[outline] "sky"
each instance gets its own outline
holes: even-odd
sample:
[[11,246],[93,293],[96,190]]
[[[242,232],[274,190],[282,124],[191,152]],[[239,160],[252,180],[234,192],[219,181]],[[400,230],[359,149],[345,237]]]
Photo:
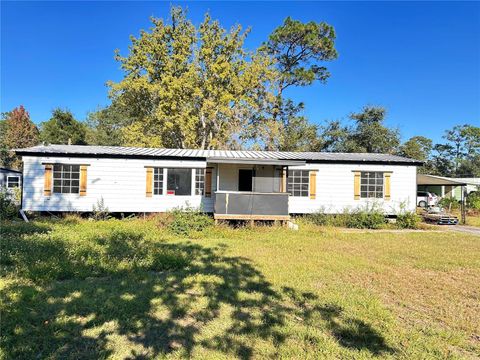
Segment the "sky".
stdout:
[[32,119],[36,124],[49,119],[52,109],[58,107],[70,109],[78,120],[84,120],[88,113],[109,104],[107,80],[120,81],[123,74],[114,58],[114,50],[118,48],[123,55],[127,54],[130,34],[138,35],[140,30],[150,28],[149,16],[167,17],[171,4],[188,7],[190,19],[198,25],[207,11],[226,28],[238,24],[252,28],[245,45],[249,49],[256,49],[287,16],[303,21],[324,21],[334,26],[337,35],[336,46],[340,58],[325,64],[332,74],[327,83],[289,89],[287,95],[296,101],[305,102],[305,114],[313,123],[321,124],[328,120],[341,120],[348,123],[348,114],[360,111],[364,105],[379,105],[388,108],[387,125],[399,128],[404,140],[416,135],[427,136],[439,143],[445,130],[459,124],[471,124],[480,126],[480,2],[183,2],[9,2],[1,1],[1,35],[0,110],[4,112],[22,104],[30,113]]

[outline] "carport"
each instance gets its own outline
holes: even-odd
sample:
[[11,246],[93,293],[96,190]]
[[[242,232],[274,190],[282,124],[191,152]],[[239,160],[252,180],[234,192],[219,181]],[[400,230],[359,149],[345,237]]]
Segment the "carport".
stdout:
[[465,203],[466,191],[465,187],[467,184],[463,182],[445,177],[423,174],[417,174],[417,185],[430,186],[461,186],[461,220],[462,224],[466,224],[466,210]]

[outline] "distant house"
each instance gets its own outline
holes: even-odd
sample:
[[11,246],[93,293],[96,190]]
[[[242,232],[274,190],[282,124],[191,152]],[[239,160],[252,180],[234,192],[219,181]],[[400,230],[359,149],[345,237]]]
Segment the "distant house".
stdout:
[[22,172],[17,170],[5,168],[0,168],[0,187],[11,189],[19,187],[23,186],[22,185]]
[[33,211],[63,211],[88,212],[102,199],[110,212],[164,212],[177,207],[200,207],[206,212],[213,213],[216,219],[287,219],[290,214],[301,214],[317,212],[336,213],[373,204],[383,209],[385,213],[393,215],[404,209],[414,211],[416,206],[416,169],[421,163],[415,160],[387,154],[299,152],[237,151],[141,148],[67,145],[48,145],[15,150],[23,159],[24,168],[23,209]]

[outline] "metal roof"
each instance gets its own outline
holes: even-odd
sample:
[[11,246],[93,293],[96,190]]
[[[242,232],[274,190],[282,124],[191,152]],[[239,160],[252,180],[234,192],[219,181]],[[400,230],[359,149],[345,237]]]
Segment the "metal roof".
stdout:
[[417,185],[450,185],[461,186],[466,185],[466,183],[462,181],[457,181],[457,179],[450,178],[433,175],[421,174],[417,174]]
[[129,147],[105,146],[69,145],[41,145],[28,148],[18,149],[14,151],[19,155],[46,156],[59,156],[110,157],[175,158],[199,158],[214,162],[228,159],[232,160],[236,159],[241,160],[294,160],[312,162],[349,162],[360,163],[364,162],[383,163],[396,163],[416,165],[420,165],[423,163],[417,160],[389,154],[363,153],[339,153],[317,152],[292,152],[270,151],[250,151],[218,150],[182,149],[147,148]]

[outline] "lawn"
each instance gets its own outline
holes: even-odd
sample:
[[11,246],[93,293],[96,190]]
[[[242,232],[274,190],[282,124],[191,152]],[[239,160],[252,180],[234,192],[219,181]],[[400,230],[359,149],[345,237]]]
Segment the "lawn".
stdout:
[[44,359],[139,358],[299,358],[366,359],[375,357],[413,359],[476,358],[480,350],[480,237],[452,232],[353,232],[302,225],[300,231],[265,227],[249,229],[212,228],[188,237],[175,236],[152,220],[123,220],[95,221],[68,219],[60,221],[45,220],[24,224],[2,223],[1,354],[3,358]]

